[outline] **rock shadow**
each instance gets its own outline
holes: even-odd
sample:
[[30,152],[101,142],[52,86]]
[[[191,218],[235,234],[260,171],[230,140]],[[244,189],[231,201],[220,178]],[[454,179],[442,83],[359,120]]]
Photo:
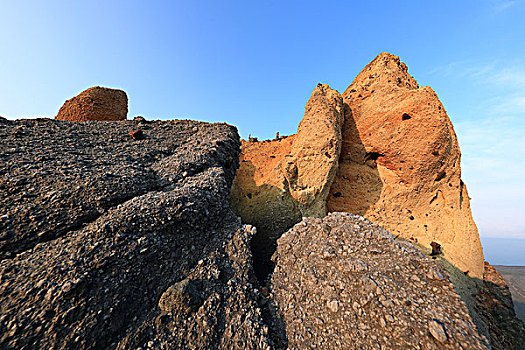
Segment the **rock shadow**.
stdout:
[[[489,281],[470,276],[456,267],[442,255],[432,256],[430,249],[419,244],[408,241],[421,251],[428,257],[436,261],[444,267],[456,291],[459,295],[466,306],[470,317],[474,323],[479,334],[483,335],[487,341],[486,345],[490,346],[494,349],[515,349],[519,348],[518,344],[525,342],[525,325],[516,315],[519,306],[513,301],[508,288],[501,286]],[[402,237],[397,239],[405,241]]]
[[302,219],[297,201],[293,199],[289,193],[275,186],[265,184],[258,186],[255,181],[256,168],[251,161],[242,160],[242,164],[238,171],[246,172],[243,177],[250,180],[242,186],[238,186],[236,178],[233,183],[230,196],[230,207],[236,214],[242,218],[243,223],[255,226],[257,231],[251,242],[251,247],[255,273],[259,281],[263,286],[269,274],[273,271],[274,265],[271,258],[277,247],[277,239],[285,232]]
[[329,194],[326,202],[327,212],[348,212],[367,217],[366,213],[370,209],[379,201],[383,186],[377,167],[384,155],[378,150],[366,149],[361,137],[349,105],[345,103],[344,108],[345,120],[342,129],[342,145],[337,172],[333,182],[330,188]]

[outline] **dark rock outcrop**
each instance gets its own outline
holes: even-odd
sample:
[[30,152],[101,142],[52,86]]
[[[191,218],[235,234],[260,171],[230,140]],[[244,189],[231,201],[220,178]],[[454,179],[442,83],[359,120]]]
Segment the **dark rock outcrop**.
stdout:
[[466,307],[441,266],[421,253],[411,243],[396,241],[389,232],[359,216],[346,213],[332,213],[323,219],[306,218],[278,239],[278,247],[274,257],[276,265],[271,281],[271,290],[278,313],[286,324],[286,331],[289,349],[309,349],[314,344],[321,349],[488,349],[487,340],[477,332]]
[[96,86],[88,89],[76,96],[66,101],[60,109],[55,119],[79,122],[86,121],[115,121],[126,120],[128,109],[128,99],[126,93],[122,90]]
[[494,349],[525,349],[525,323],[516,317],[511,294],[505,281],[499,272],[487,262],[485,262],[484,279],[477,297],[477,308],[478,312],[488,327],[492,345]]
[[[254,288],[249,242],[253,230],[242,226],[228,206],[227,198],[238,162],[239,142],[236,130],[228,125],[181,121],[162,122],[66,123],[49,120],[6,121],[0,125],[2,166],[0,187],[6,195],[1,197],[1,233],[10,232],[2,237],[2,252],[7,259],[0,261],[0,348],[152,348],[239,348],[243,344],[258,344],[264,349],[270,342],[257,307],[258,291]],[[175,305],[177,300],[168,296],[181,281],[188,281],[192,288],[183,292],[193,293],[187,307]],[[129,130],[143,129],[144,140],[134,140],[128,136]],[[188,332],[181,340],[176,333],[164,336],[169,329]]]

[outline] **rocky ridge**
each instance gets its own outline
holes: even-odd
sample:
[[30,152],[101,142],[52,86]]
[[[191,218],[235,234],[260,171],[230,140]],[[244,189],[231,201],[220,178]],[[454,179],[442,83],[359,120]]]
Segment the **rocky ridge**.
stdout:
[[[227,198],[238,162],[239,142],[235,128],[222,124],[211,124],[188,121],[154,122],[135,121],[112,123],[72,123],[48,120],[0,121],[0,135],[8,142],[2,143],[2,187],[7,194],[2,200],[2,232],[13,231],[22,233],[2,246],[10,258],[0,261],[0,348],[168,348],[179,347],[234,348],[241,336],[244,344],[259,344],[264,349],[270,343],[257,307],[257,290],[253,285],[248,244],[253,229],[243,227],[228,207]],[[188,298],[169,298],[170,293],[182,280],[198,286],[198,294],[190,308],[181,307]],[[182,340],[175,336],[165,338],[159,333],[144,332],[151,324],[191,332]],[[144,131],[144,140],[137,141],[128,136],[129,131],[137,128]],[[54,228],[68,215],[72,224]],[[54,232],[43,240],[39,232]],[[231,329],[246,329],[243,333],[231,333]],[[85,211],[93,211],[94,215],[85,215]],[[123,185],[113,187],[120,180]]]
[[[395,220],[401,209],[414,207],[429,215],[434,226],[439,215],[452,215],[450,229],[469,227],[470,210],[459,170],[459,149],[449,120],[431,88],[420,88],[397,57],[383,53],[365,68],[343,95],[319,83],[308,102],[297,134],[259,143],[254,139],[240,143],[234,126],[187,121],[151,122],[139,117],[132,121],[72,123],[45,119],[10,121],[0,117],[0,190],[7,194],[0,199],[0,348],[237,349],[326,348],[521,349],[525,325],[516,319],[507,287],[489,265],[484,265],[484,281],[466,275],[477,275],[454,260],[455,250],[446,244],[466,244],[473,253],[479,240],[464,238],[433,233],[421,238],[416,215],[407,218],[414,226]],[[338,206],[369,216],[388,227],[391,220],[394,235],[359,215],[331,212]],[[398,144],[407,137],[407,151],[422,152],[412,161]],[[424,199],[435,190],[437,206],[427,206]],[[258,227],[243,224],[229,208],[228,202],[244,222],[256,223]],[[266,264],[274,250],[275,270]],[[430,244],[438,256],[425,256]],[[424,180],[415,168],[430,172]],[[476,263],[468,253],[464,264]],[[401,234],[420,248],[400,239]],[[379,127],[372,122],[374,118],[384,123]],[[257,280],[253,271],[264,270]],[[412,119],[417,125],[404,128]]]

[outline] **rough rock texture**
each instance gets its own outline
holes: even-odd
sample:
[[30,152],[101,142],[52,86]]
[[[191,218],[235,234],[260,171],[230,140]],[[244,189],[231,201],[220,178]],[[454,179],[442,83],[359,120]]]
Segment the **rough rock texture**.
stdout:
[[484,263],[484,277],[483,284],[480,291],[477,296],[477,309],[479,313],[488,327],[493,349],[525,349],[525,323],[516,317],[511,294],[505,281],[499,272],[487,262]]
[[246,226],[233,233],[229,240],[204,259],[200,260],[184,280],[171,286],[164,292],[159,301],[160,314],[143,322],[136,331],[128,335],[118,344],[118,349],[136,349],[140,347],[146,348],[165,349],[273,349],[268,328],[263,322],[262,312],[258,302],[261,298],[253,272],[251,261],[250,240],[255,231],[254,227]]
[[107,88],[97,86],[88,89],[76,96],[66,101],[60,109],[56,117],[57,120],[80,121],[113,121],[126,120],[128,109],[128,99],[126,93],[122,90]]
[[332,213],[323,219],[306,218],[287,232],[278,240],[278,246],[274,257],[276,266],[271,279],[271,290],[277,312],[285,323],[289,349],[305,349],[315,347],[321,349],[487,349],[486,340],[478,334],[465,305],[455,291],[442,267],[422,254],[409,243],[396,241],[390,233],[362,217],[346,213]]
[[[42,242],[54,239],[68,232],[76,230],[99,217],[110,208],[151,191],[159,190],[183,177],[217,166],[225,168],[229,177],[235,174],[237,141],[233,141],[235,134],[228,131],[230,127],[188,121],[107,123],[100,125],[94,122],[79,124],[39,119],[40,120],[6,121],[0,124],[0,165],[0,190],[3,194],[0,198],[0,257],[11,257]],[[138,128],[144,131],[144,139],[139,141],[131,138],[127,133]]]
[[[270,344],[257,304],[258,292],[254,287],[248,245],[253,229],[243,226],[228,207],[227,198],[238,162],[239,142],[235,128],[222,124],[210,124],[187,121],[147,122],[70,123],[48,120],[0,121],[0,171],[2,192],[0,209],[3,255],[11,257],[0,261],[0,348],[144,348],[247,348],[246,344],[255,344],[265,348]],[[191,288],[181,289],[191,297],[173,298],[175,287],[186,279]],[[135,140],[127,134],[134,129],[144,130],[143,140]],[[168,330],[188,332],[182,340]]]
[[383,52],[363,69],[343,95],[344,101],[348,106],[342,133],[343,142],[337,175],[332,185],[327,203],[328,210],[350,212],[362,215],[390,230],[393,234],[400,235],[426,246],[436,242],[441,245],[445,257],[454,265],[471,276],[483,279],[483,253],[476,226],[471,216],[468,193],[461,178],[459,146],[452,124],[436,94],[430,87],[419,87],[416,81],[408,74],[406,65],[396,56]]
[[341,129],[344,119],[342,97],[337,91],[333,90],[327,85],[318,84],[305,107],[305,115],[299,125],[297,133],[293,141],[289,157],[281,162],[280,166],[289,192],[293,199],[297,201],[302,216],[321,217],[326,216],[326,199],[331,184],[336,173],[341,146]]
[[306,106],[304,117],[300,124],[296,135],[289,137],[282,137],[272,141],[252,142],[243,142],[239,169],[233,184],[230,202],[233,211],[239,215],[245,222],[257,226],[258,233],[252,242],[256,248],[254,259],[257,266],[263,266],[274,250],[274,243],[278,236],[306,216],[324,217],[326,210],[326,198],[337,168],[341,144],[341,128],[343,121],[342,99],[338,92],[325,85],[319,84],[314,90]]
[[515,311],[518,318],[525,322],[525,266],[512,266],[494,265],[497,271],[501,274],[505,281],[508,286],[511,293]]

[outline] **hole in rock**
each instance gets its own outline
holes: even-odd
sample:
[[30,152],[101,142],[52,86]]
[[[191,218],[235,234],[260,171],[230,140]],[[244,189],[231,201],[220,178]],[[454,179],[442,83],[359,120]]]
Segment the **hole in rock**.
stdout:
[[435,180],[436,182],[442,180],[446,175],[446,171],[442,171],[437,174],[439,175],[437,175]]
[[409,114],[405,113],[403,113],[402,118],[403,121],[408,120],[412,118]]
[[337,198],[342,197],[342,193],[341,192],[337,192],[332,195]]
[[368,152],[365,156],[365,163],[367,160],[371,160],[376,161],[379,157],[383,157],[385,155],[378,152]]

